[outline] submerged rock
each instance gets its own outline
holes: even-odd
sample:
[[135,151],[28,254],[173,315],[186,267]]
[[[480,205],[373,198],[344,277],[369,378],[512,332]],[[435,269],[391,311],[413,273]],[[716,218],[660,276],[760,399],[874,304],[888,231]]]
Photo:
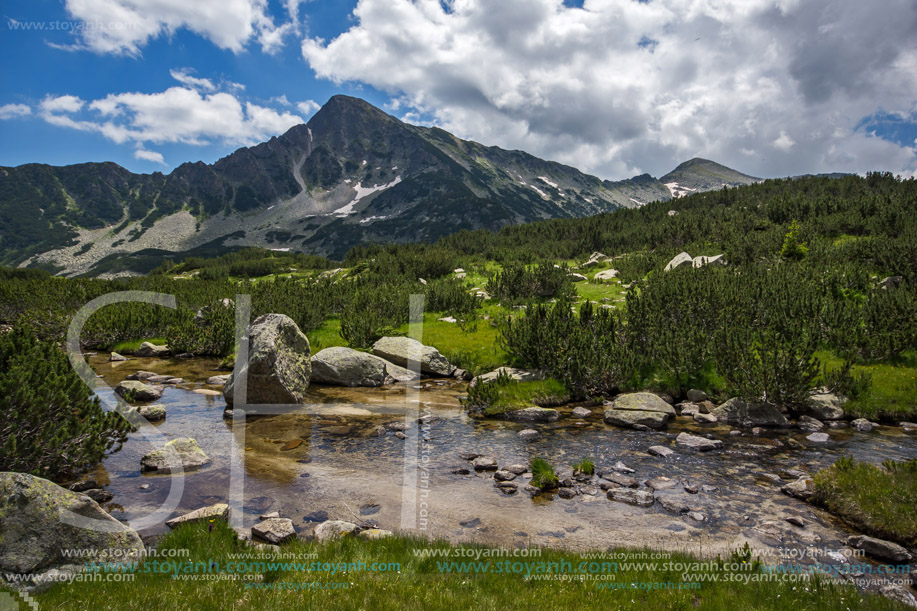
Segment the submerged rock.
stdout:
[[676,439],[676,445],[690,449],[700,451],[707,451],[723,447],[723,442],[719,440],[713,440],[685,432],[681,432]]
[[136,380],[124,380],[115,387],[115,392],[127,401],[142,401],[144,402],[158,400],[162,395],[162,391],[157,388]]
[[163,448],[146,454],[141,460],[141,471],[156,471],[162,473],[172,473],[178,471],[188,471],[197,469],[210,463],[211,461],[194,439],[185,437],[175,439],[166,443]]

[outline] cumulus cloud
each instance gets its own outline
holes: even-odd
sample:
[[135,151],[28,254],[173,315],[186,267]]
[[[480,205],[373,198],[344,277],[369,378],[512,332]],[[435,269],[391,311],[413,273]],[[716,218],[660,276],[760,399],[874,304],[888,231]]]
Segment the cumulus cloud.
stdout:
[[164,157],[161,153],[154,151],[147,150],[143,148],[137,148],[134,153],[134,158],[154,162],[160,164],[165,165]]
[[11,104],[13,103],[0,106],[0,120],[16,118],[31,115],[31,109],[29,106],[22,104]]
[[188,76],[182,72],[182,76],[191,86],[169,88],[162,92],[148,93],[133,92],[112,94],[87,102],[73,95],[47,96],[38,105],[38,115],[50,124],[88,132],[96,132],[119,144],[132,143],[137,145],[134,157],[161,163],[163,159],[160,154],[146,149],[143,144],[181,143],[192,145],[206,145],[214,143],[234,145],[252,145],[284,132],[292,126],[303,122],[302,117],[287,111],[281,111],[242,100],[234,94],[223,91],[204,92],[200,82],[213,86],[211,81]]
[[[282,47],[284,37],[298,29],[298,23],[292,20],[277,26],[268,10],[267,0],[125,0],[66,0],[66,9],[73,18],[85,23],[86,27],[77,30],[78,46],[100,53],[139,55],[143,46],[153,39],[163,36],[171,36],[175,31],[184,28],[208,39],[220,48],[239,53],[252,41],[256,41],[266,53],[274,53]],[[288,9],[291,15],[297,15],[298,2],[288,0]]]
[[306,117],[310,116],[316,112],[321,106],[313,100],[308,100],[302,101],[296,104],[297,109]]
[[170,76],[177,81],[189,87],[206,91],[213,91],[217,88],[210,79],[201,78],[197,78],[189,74],[190,70],[187,68],[170,70]]
[[876,114],[910,112],[917,92],[917,48],[912,43],[917,24],[917,5],[911,0],[887,0],[881,10],[858,0],[666,0],[585,0],[582,8],[569,8],[560,0],[450,0],[360,0],[353,12],[354,25],[331,41],[307,37],[302,43],[302,55],[318,76],[336,82],[367,83],[390,94],[405,118],[425,117],[458,135],[555,159],[611,179],[648,171],[658,176],[690,157],[703,156],[764,177],[814,172],[883,169],[912,174],[917,166],[915,149],[879,137],[862,129],[863,119]]

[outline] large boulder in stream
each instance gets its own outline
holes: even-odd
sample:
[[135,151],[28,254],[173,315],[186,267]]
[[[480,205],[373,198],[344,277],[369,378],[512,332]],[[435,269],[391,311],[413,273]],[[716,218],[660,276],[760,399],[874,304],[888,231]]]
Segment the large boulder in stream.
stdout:
[[418,361],[421,372],[429,375],[445,377],[453,374],[456,368],[434,347],[426,346],[411,338],[405,337],[384,337],[376,341],[372,348],[373,354],[402,367],[408,367],[409,359]]
[[[303,402],[311,377],[310,347],[309,341],[293,320],[285,315],[272,313],[263,315],[255,319],[248,329],[249,351],[247,362],[243,363],[241,373],[247,377],[247,403],[252,404],[298,404]],[[235,371],[224,385],[223,394],[228,406],[233,405],[236,376]]]
[[345,347],[330,347],[320,351],[311,358],[312,372],[311,382],[352,387],[375,387],[396,382],[412,381],[419,377],[415,373],[377,356]]
[[0,477],[0,574],[31,574],[33,581],[15,582],[10,585],[30,588],[43,582],[40,576],[65,575],[82,571],[85,558],[67,557],[64,551],[77,550],[79,554],[98,553],[93,560],[115,562],[139,560],[145,547],[137,533],[108,514],[94,501],[86,495],[64,489],[48,480],[22,473],[2,472]]
[[663,428],[670,418],[676,415],[675,409],[669,404],[653,393],[638,392],[618,395],[609,405],[610,409],[604,412],[604,421],[609,424],[622,427],[644,426],[656,429]]
[[712,414],[717,417],[718,421],[738,426],[749,427],[759,426],[764,427],[789,427],[790,423],[784,415],[773,404],[762,402],[748,402],[738,398],[732,398],[712,410]]

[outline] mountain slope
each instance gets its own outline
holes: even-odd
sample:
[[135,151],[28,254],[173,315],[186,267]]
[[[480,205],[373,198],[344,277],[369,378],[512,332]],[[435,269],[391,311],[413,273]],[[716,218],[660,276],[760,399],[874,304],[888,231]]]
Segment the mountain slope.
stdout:
[[[254,147],[242,148],[213,164],[184,163],[169,174],[134,174],[113,163],[91,163],[62,167],[33,164],[0,169],[0,263],[48,267],[64,274],[112,274],[149,269],[170,254],[215,254],[246,245],[310,252],[338,258],[357,243],[429,240],[463,229],[490,228],[548,218],[580,217],[669,198],[680,190],[702,190],[754,182],[752,178],[709,161],[691,160],[660,181],[647,174],[623,181],[604,181],[568,166],[522,153],[462,140],[441,129],[408,125],[356,97],[334,96],[309,121]],[[676,190],[663,183],[676,182]]]

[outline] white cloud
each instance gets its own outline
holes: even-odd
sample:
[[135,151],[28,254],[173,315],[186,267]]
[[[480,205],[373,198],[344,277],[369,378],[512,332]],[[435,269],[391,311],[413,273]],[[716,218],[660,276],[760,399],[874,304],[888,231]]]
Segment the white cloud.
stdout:
[[353,14],[354,26],[330,41],[307,37],[302,44],[303,56],[318,76],[337,82],[363,82],[391,94],[404,117],[425,116],[458,135],[555,159],[608,178],[620,178],[648,170],[658,176],[688,158],[701,155],[764,177],[812,172],[881,169],[911,173],[917,164],[913,149],[871,136],[858,128],[862,119],[878,112],[902,112],[913,107],[917,85],[917,49],[912,45],[917,6],[912,0],[888,0],[880,11],[858,0],[655,0],[646,3],[627,0],[586,0],[582,9],[567,8],[560,0],[452,0],[446,8],[436,0],[359,0]]
[[[181,143],[193,145],[204,145],[215,143],[234,145],[252,145],[284,132],[291,127],[304,121],[301,117],[288,111],[282,111],[241,100],[235,94],[219,91],[206,93],[193,88],[175,86],[158,93],[118,93],[88,102],[72,95],[48,96],[39,103],[39,116],[48,123],[77,130],[98,133],[119,144],[134,143],[137,147],[134,157],[162,163],[162,155],[144,148],[144,143]],[[195,81],[211,81],[190,77]]]
[[6,104],[1,106],[0,107],[0,120],[15,118],[31,115],[31,109],[29,106],[22,104]]
[[216,90],[216,86],[209,79],[192,77],[189,73],[191,71],[187,68],[170,70],[170,75],[177,81],[189,87],[206,91],[212,91]]
[[66,10],[74,18],[88,25],[77,32],[79,45],[98,53],[139,55],[142,47],[152,40],[161,36],[170,36],[179,29],[185,28],[209,40],[222,49],[240,52],[252,41],[257,41],[264,52],[273,53],[282,48],[284,36],[297,30],[294,22],[276,25],[268,10],[266,0],[66,0]]
[[311,99],[309,100],[302,101],[296,104],[297,109],[306,117],[310,116],[316,112],[320,107],[320,105]]
[[166,165],[162,154],[158,152],[148,150],[141,148],[139,148],[134,151],[134,158],[142,160],[146,160],[164,165]]

